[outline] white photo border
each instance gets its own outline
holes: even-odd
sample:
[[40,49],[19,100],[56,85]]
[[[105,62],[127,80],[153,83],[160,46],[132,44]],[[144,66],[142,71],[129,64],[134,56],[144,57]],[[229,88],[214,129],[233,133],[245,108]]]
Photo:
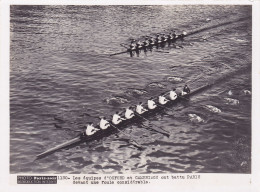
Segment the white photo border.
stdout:
[[[260,15],[260,0],[256,0],[252,1],[248,0],[213,0],[209,1],[201,0],[166,0],[162,1],[156,0],[119,0],[62,0],[0,0],[0,21],[1,49],[0,58],[1,62],[0,69],[0,108],[1,136],[0,143],[2,155],[0,159],[0,184],[2,191],[13,191],[26,192],[39,190],[40,191],[62,191],[64,192],[74,190],[101,191],[111,191],[115,192],[120,191],[130,192],[135,190],[140,191],[183,191],[232,191],[236,192],[241,191],[259,191],[260,187],[258,187],[260,178],[260,150],[259,146],[260,136],[260,122],[259,118],[260,112],[260,88],[259,84],[260,80],[260,29],[259,25]],[[10,39],[10,5],[54,5],[59,5],[144,5],[181,5],[186,4],[227,5],[252,5],[252,41],[252,115],[252,165],[251,174],[201,174],[204,178],[198,183],[189,182],[183,183],[168,183],[164,185],[119,185],[100,185],[96,186],[90,185],[85,186],[71,185],[13,185],[12,182],[16,175],[10,175],[9,170],[9,141],[10,122],[9,99],[9,85]]]

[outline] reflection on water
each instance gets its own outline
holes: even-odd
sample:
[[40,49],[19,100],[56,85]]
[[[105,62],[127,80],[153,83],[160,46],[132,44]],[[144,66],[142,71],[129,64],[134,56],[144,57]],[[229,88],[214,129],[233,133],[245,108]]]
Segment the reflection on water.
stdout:
[[[10,173],[175,173],[206,172],[229,173],[251,173],[251,74],[250,67],[242,72],[236,73],[207,90],[193,96],[189,101],[185,101],[173,106],[171,110],[165,110],[149,118],[149,121],[141,121],[125,127],[124,133],[113,134],[108,137],[88,143],[84,143],[68,149],[59,151],[40,160],[34,161],[36,155],[43,151],[74,137],[83,129],[86,123],[92,121],[97,122],[97,116],[111,116],[115,111],[148,99],[174,87],[179,92],[185,83],[193,90],[237,70],[251,65],[251,8],[247,6],[198,6],[11,6],[10,114],[11,118],[10,137]],[[131,39],[141,39],[146,35],[153,36],[157,33],[168,32],[174,30],[178,33],[183,31],[199,31],[181,41],[144,51],[129,53],[108,56],[111,54],[126,51],[120,44],[128,45]],[[170,138],[155,132],[149,128],[160,127],[170,132]],[[130,136],[145,148],[141,151],[129,141]]]

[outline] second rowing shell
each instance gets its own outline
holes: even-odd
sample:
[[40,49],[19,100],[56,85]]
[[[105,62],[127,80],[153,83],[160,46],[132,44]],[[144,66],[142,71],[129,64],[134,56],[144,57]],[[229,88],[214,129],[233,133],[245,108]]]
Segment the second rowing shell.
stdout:
[[[176,38],[164,41],[161,41],[157,43],[156,42],[152,44],[150,44],[147,46],[141,46],[140,48],[128,49],[125,51],[120,52],[112,54],[109,55],[112,56],[126,53],[131,52],[139,51],[142,50],[146,49],[150,47],[157,46],[164,44],[167,42],[172,42],[178,39],[180,39],[184,37],[183,35],[178,35]],[[185,36],[187,36],[186,34]]]

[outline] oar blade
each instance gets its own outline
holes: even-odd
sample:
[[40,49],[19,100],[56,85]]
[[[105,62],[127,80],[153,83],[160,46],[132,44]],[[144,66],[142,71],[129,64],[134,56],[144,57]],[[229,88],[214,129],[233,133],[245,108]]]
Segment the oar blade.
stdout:
[[111,54],[108,56],[113,56],[126,53],[130,51],[122,51],[124,52],[113,53],[115,54]]
[[164,135],[168,137],[170,137],[170,133],[169,132],[165,130],[160,127],[152,126],[154,127],[149,127],[149,129],[152,129],[154,131]]
[[80,137],[76,137],[78,138],[75,138],[66,142],[63,143],[48,150],[44,152],[37,155],[35,156],[38,158],[40,158],[52,153],[54,153],[54,152],[66,147],[70,146],[77,143],[81,141]]

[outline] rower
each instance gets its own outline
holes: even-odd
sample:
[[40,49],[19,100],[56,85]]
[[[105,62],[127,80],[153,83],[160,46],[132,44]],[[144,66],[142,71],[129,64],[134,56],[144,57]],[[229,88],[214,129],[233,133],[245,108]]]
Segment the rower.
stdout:
[[131,51],[132,50],[136,49],[136,45],[135,42],[134,44],[135,40],[132,40],[130,46]]
[[154,39],[155,38],[151,37],[149,39],[149,44],[154,44]]
[[142,102],[140,102],[136,107],[136,111],[138,114],[142,114],[147,111],[149,111],[142,106]]
[[139,39],[138,42],[136,44],[137,48],[142,48],[142,43]]
[[125,120],[125,119],[119,116],[119,112],[118,111],[113,115],[112,119],[112,123],[115,125],[116,125],[120,123],[124,120]]
[[172,35],[175,39],[176,35],[176,31],[173,31]]
[[95,128],[93,124],[94,123],[89,123],[87,126],[86,131],[85,129],[85,134],[88,136],[90,136],[97,132],[99,129]]
[[188,84],[186,84],[183,89],[182,94],[183,95],[189,94],[190,92],[190,90],[188,86],[186,85]]
[[153,100],[152,96],[148,101],[148,109],[153,110],[151,109],[155,109],[157,106]]
[[180,34],[181,38],[182,38],[187,35],[187,32],[185,31],[183,31],[181,35]]
[[110,125],[110,124],[106,119],[105,117],[101,117],[101,119],[99,125],[102,130],[103,130],[107,129]]
[[125,116],[126,119],[132,119],[130,118],[134,117],[134,112],[131,107],[128,107],[127,109],[126,107]]
[[173,37],[172,33],[169,33],[167,37],[169,39],[167,40],[172,40],[173,38]]
[[143,45],[147,47],[148,45],[149,47],[149,42],[148,37],[146,37],[144,43],[143,41]]
[[170,100],[167,100],[163,94],[159,96],[159,104],[164,105]]
[[177,38],[176,32],[174,30],[172,35],[174,39]]
[[174,88],[170,91],[169,96],[170,100],[172,100],[172,101],[177,99],[177,96],[176,89]]
[[166,38],[165,34],[162,34],[161,40],[164,42],[165,40],[166,42]]
[[161,43],[161,39],[158,33],[155,39],[155,40],[157,44],[160,43]]

